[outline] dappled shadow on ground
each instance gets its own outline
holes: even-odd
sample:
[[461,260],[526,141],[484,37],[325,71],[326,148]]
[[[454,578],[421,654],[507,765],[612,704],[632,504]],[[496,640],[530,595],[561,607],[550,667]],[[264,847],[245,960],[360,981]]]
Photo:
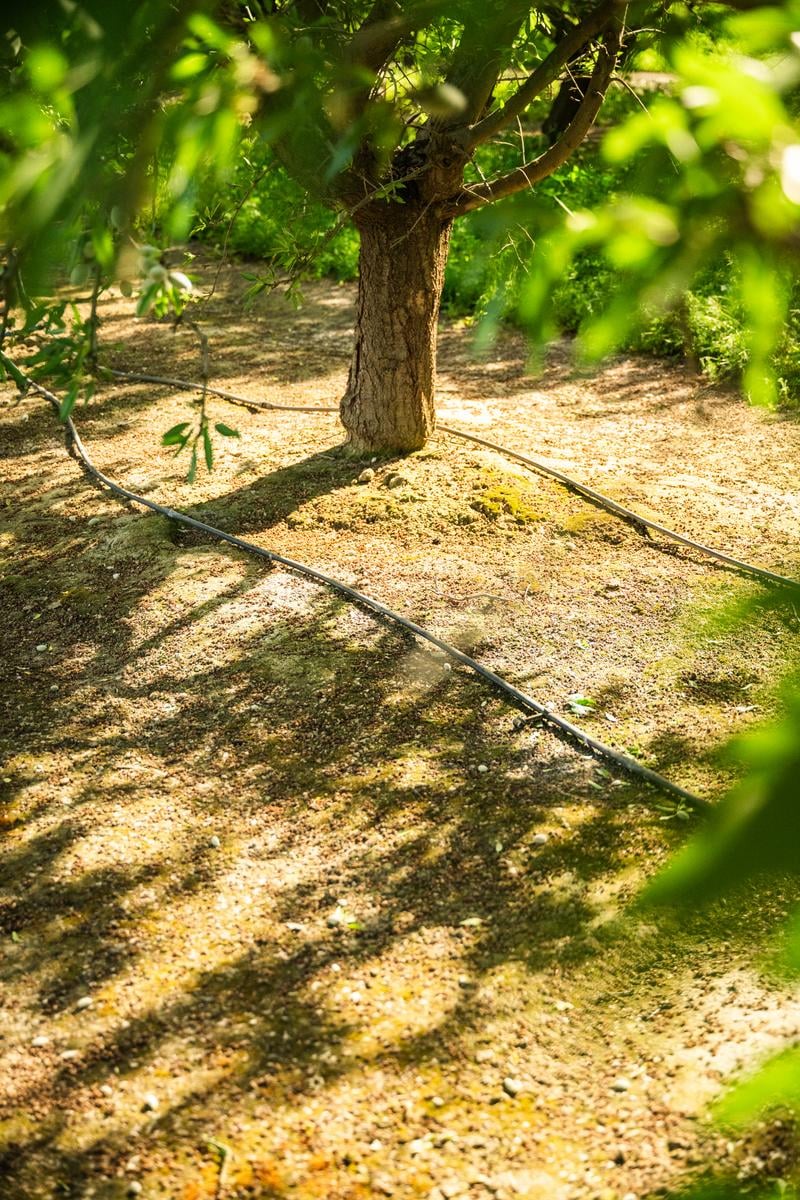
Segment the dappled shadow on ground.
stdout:
[[[22,1033],[0,1164],[6,1196],[119,1196],[140,1176],[172,1197],[213,1194],[218,1167],[209,1140],[231,1145],[230,1195],[366,1195],[411,1172],[430,1188],[468,1154],[492,1173],[537,1171],[541,1187],[567,1186],[537,1139],[561,1104],[565,1077],[591,1051],[595,1076],[578,1108],[620,1108],[611,1087],[619,1046],[594,1047],[591,1027],[567,1050],[562,1015],[589,1003],[602,1026],[609,1003],[636,1006],[643,990],[667,989],[677,952],[651,933],[637,943],[604,922],[637,871],[636,859],[664,842],[640,795],[528,729],[513,733],[510,713],[469,678],[316,588],[214,548],[177,547],[166,525],[149,545],[148,562],[121,561],[113,601],[98,589],[68,616],[68,599],[36,628],[91,645],[91,667],[80,681],[66,661],[30,669],[26,694],[18,696],[5,792],[9,841],[4,859],[2,925],[9,949],[1,975],[10,998],[9,1031]],[[5,589],[5,605],[21,594],[39,604],[98,569],[88,550],[65,561],[43,553],[59,530],[27,527],[31,556]],[[214,594],[197,602],[163,588],[186,557],[209,578],[211,552],[221,558]],[[490,1031],[512,1022],[511,1067],[495,1060]],[[520,1073],[526,1090],[513,1100],[502,1091],[503,1074]]]
[[[785,900],[762,895],[757,918],[726,910],[710,925],[619,915],[643,876],[679,839],[673,812],[652,808],[653,797],[530,726],[515,730],[511,710],[468,675],[318,587],[96,495],[55,443],[49,412],[32,408],[5,420],[7,460],[27,460],[4,499],[0,596],[5,671],[0,915],[4,1099],[0,1180],[8,1200],[116,1199],[141,1180],[146,1193],[190,1200],[208,1198],[483,1194],[562,1197],[653,1189],[681,1175],[699,1140],[674,1089],[720,1077],[715,1062],[669,1058],[682,1041],[682,987],[726,972],[763,937]],[[269,542],[276,526],[317,496],[338,502],[353,466],[328,449],[245,482],[236,475],[191,511],[213,523]],[[156,405],[152,389],[133,387],[80,417],[89,442]],[[685,757],[687,741],[679,728],[646,745],[667,764]],[[143,469],[108,435],[101,457],[116,474]],[[642,1143],[618,1145],[638,1126]],[[596,698],[609,707],[619,698],[611,689]]]

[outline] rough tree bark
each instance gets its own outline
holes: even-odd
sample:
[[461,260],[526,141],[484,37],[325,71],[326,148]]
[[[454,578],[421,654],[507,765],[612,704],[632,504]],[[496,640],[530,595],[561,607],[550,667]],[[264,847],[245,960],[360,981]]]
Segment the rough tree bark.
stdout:
[[[486,6],[486,16],[466,25],[444,78],[444,94],[448,101],[441,113],[432,111],[411,142],[394,152],[390,175],[396,185],[389,199],[370,199],[363,184],[374,179],[376,195],[386,180],[367,140],[344,182],[341,199],[347,202],[360,235],[359,281],[355,341],[347,388],[339,410],[351,446],[357,451],[410,451],[421,448],[433,431],[437,327],[452,221],[465,213],[534,186],[566,161],[589,132],[610,82],[623,42],[622,0],[605,0],[570,28],[503,104],[493,107],[492,92],[529,4],[524,0],[513,0],[506,6]],[[594,45],[594,68],[562,123],[566,127],[540,155],[495,179],[464,185],[464,169],[476,149],[518,117],[558,77],[563,67]],[[380,45],[379,59],[385,60],[384,33],[394,46],[393,24],[366,23],[350,49],[356,60],[366,64],[365,47]],[[377,11],[383,12],[383,0],[376,0]]]
[[433,431],[437,327],[452,221],[443,219],[433,207],[393,203],[369,208],[357,220],[360,237],[359,274],[355,342],[346,392],[341,402],[341,419],[354,450],[409,451],[421,448]]

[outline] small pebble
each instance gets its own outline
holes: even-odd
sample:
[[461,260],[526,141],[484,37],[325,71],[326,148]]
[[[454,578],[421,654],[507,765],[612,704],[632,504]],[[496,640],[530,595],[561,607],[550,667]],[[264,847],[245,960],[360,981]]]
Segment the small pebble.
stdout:
[[488,773],[489,769],[488,765],[482,763],[477,766],[478,772],[483,773]]
[[376,1152],[382,1149],[382,1142],[376,1138],[369,1145],[369,1149]]
[[535,846],[543,846],[549,841],[549,835],[543,833],[539,833],[534,835],[530,843]]
[[209,845],[212,849],[216,849],[220,848],[221,844],[220,838],[214,834],[209,840]]
[[107,1084],[102,1084],[100,1087],[100,1091],[103,1096],[107,1097],[111,1097],[113,1094],[113,1089],[111,1085]]
[[611,1086],[613,1091],[622,1093],[630,1089],[631,1084],[625,1077],[620,1077],[613,1081]]
[[142,1099],[142,1107],[144,1111],[156,1111],[159,1106],[159,1098],[153,1093],[146,1093]]
[[50,1038],[45,1035],[38,1035],[32,1039],[31,1046],[38,1048],[46,1046],[50,1043]]
[[127,1194],[130,1196],[139,1196],[142,1192],[142,1184],[137,1181],[131,1181],[127,1189]]
[[432,1105],[437,1108],[440,1108],[444,1106],[445,1102],[441,1097],[437,1096],[432,1096],[431,1101]]
[[448,1179],[439,1184],[439,1190],[446,1200],[453,1200],[453,1198],[463,1195],[466,1191],[468,1186],[463,1181],[456,1179]]
[[75,1049],[68,1049],[61,1052],[60,1057],[62,1060],[69,1061],[74,1059],[78,1057],[79,1051]]
[[494,1051],[488,1048],[477,1050],[475,1057],[475,1061],[479,1064],[490,1063],[494,1061],[495,1057]]
[[75,1006],[77,1010],[85,1010],[92,1006],[93,1002],[93,998],[89,996],[84,996],[78,1000]]
[[373,480],[375,476],[375,471],[371,468],[367,468],[362,471],[358,477],[357,482],[360,484],[366,484]]
[[36,652],[41,653],[46,652],[49,646],[45,643],[41,644],[37,644],[35,648]]
[[503,1089],[508,1096],[515,1097],[518,1095],[524,1090],[524,1086],[523,1082],[512,1077],[506,1077],[503,1081]]
[[621,581],[616,579],[611,579],[606,582],[605,587],[606,591],[618,591],[622,586]]
[[402,475],[394,474],[388,480],[388,488],[394,488],[398,487],[408,482]]
[[292,921],[287,921],[285,924],[287,929],[293,932],[301,932],[303,928],[302,924]]

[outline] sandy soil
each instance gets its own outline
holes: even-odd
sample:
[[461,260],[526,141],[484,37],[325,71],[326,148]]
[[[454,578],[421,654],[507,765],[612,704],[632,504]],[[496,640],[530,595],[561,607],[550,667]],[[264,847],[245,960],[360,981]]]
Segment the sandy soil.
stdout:
[[[794,897],[761,890],[705,918],[626,911],[626,904],[688,830],[658,798],[530,726],[476,681],[316,586],[125,507],[93,487],[66,453],[49,408],[4,391],[0,555],[3,654],[0,911],[0,1189],[4,1198],[237,1197],[651,1197],[713,1167],[747,1181],[792,1176],[789,1131],[774,1121],[744,1138],[716,1134],[703,1119],[706,1103],[744,1062],[799,1034],[800,1001],[761,966],[772,932]],[[713,799],[737,770],[715,754],[728,737],[777,710],[773,680],[798,649],[798,626],[762,588],[690,554],[672,553],[543,479],[443,436],[404,462],[376,462],[369,484],[354,482],[366,464],[342,456],[334,417],[254,414],[214,401],[213,416],[239,428],[240,439],[219,440],[216,470],[187,485],[184,463],[159,446],[160,432],[187,416],[188,397],[148,385],[109,386],[76,419],[100,467],[131,486],[353,583],[448,637],[564,713],[576,692],[597,701],[587,729]],[[526,374],[524,342],[508,333],[482,361],[473,356],[469,331],[446,321],[442,333],[441,418],[536,454],[694,536],[781,572],[798,572],[800,428],[660,362],[624,359],[590,376],[576,374],[558,346],[539,379]],[[215,383],[278,403],[335,403],[346,375],[353,296],[349,288],[315,284],[297,313],[276,298],[244,313],[233,270],[203,312]],[[129,317],[119,297],[104,302],[106,359],[122,367],[197,374],[192,335]]]

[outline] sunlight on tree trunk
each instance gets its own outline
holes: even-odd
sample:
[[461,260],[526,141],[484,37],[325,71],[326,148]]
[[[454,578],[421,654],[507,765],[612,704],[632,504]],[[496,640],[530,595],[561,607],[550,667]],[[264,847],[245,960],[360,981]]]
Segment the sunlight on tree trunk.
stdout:
[[341,418],[354,450],[409,451],[421,448],[435,427],[434,401],[437,324],[452,222],[443,220],[432,210],[394,203],[369,212],[359,223],[361,243],[355,343],[346,392],[341,403]]

